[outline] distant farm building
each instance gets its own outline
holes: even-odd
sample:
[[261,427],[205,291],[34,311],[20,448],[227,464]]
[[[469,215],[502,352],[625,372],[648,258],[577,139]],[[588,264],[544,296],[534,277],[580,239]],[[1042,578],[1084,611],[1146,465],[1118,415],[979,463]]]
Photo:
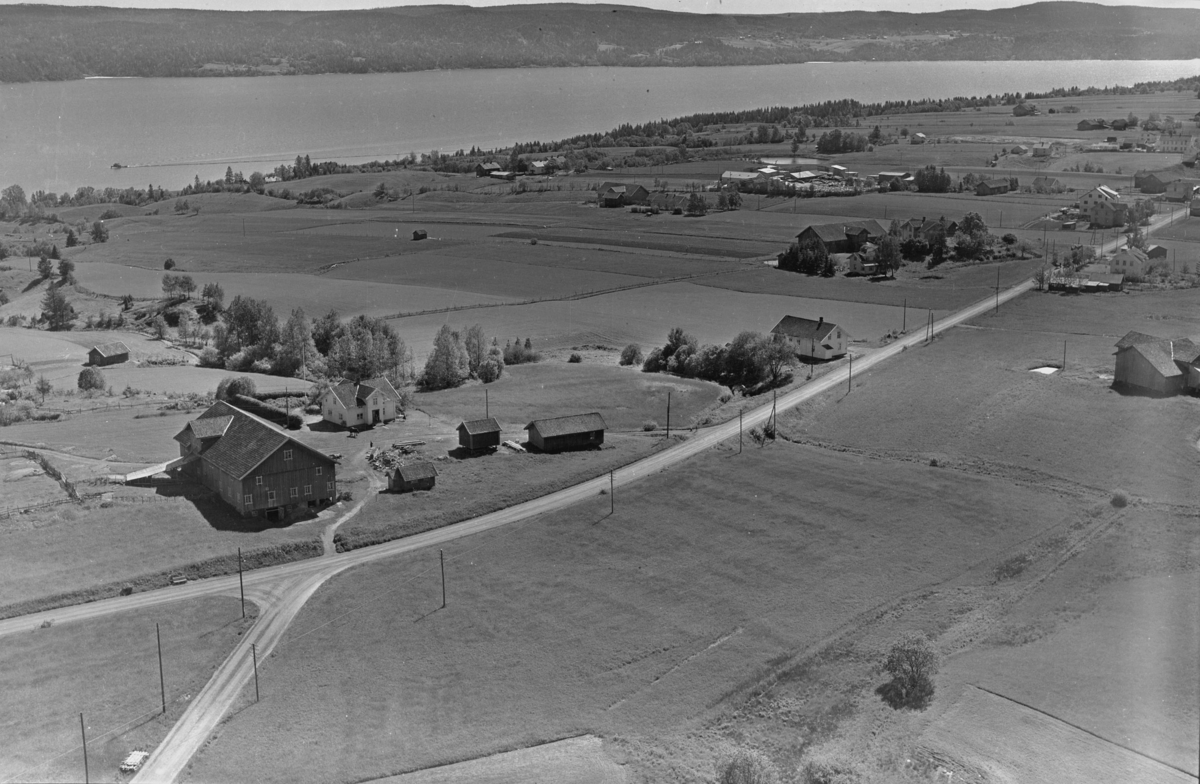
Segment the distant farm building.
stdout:
[[1168,186],[1174,179],[1167,175],[1143,171],[1135,172],[1134,179],[1134,186],[1144,194],[1161,194],[1166,192]]
[[876,253],[878,248],[874,244],[866,243],[859,252],[844,254],[837,254],[834,259],[837,266],[848,274],[865,275],[874,275],[877,271]]
[[650,193],[644,186],[613,182],[604,182],[597,189],[600,205],[606,207],[618,207],[630,205],[643,205],[648,202]]
[[1158,143],[1157,148],[1159,152],[1168,153],[1186,153],[1197,148],[1197,139],[1200,137],[1175,135],[1176,136],[1161,136]]
[[1139,277],[1143,276],[1151,261],[1145,252],[1137,248],[1127,247],[1115,252],[1109,263],[1110,272]]
[[889,185],[894,180],[900,181],[902,184],[912,180],[912,176],[909,172],[895,171],[880,172],[876,175],[879,186]]
[[396,468],[389,477],[389,490],[393,492],[402,493],[417,491],[428,491],[434,488],[438,474],[434,463],[424,462]]
[[1128,129],[1129,125],[1126,119],[1115,119],[1111,121],[1110,126],[1112,130],[1120,131],[1124,131]]
[[821,224],[814,224],[807,227],[797,235],[797,242],[802,243],[809,239],[813,239],[823,244],[828,254],[857,252],[866,242],[876,242],[887,233],[887,228],[874,218],[852,222]]
[[422,229],[418,229],[413,231],[412,236],[412,241],[418,241],[427,239],[428,237],[427,231]]
[[724,171],[719,178],[719,185],[723,186],[730,185],[740,188],[765,180],[765,177],[759,172]]
[[1190,339],[1166,339],[1131,331],[1116,344],[1114,386],[1162,395],[1170,395],[1200,390],[1200,347]]
[[1036,115],[1040,113],[1037,109],[1035,105],[1022,102],[1014,106],[1012,112],[1014,116],[1020,117]]
[[1030,150],[1030,148],[1024,145],[1019,144],[1013,146],[1010,150],[1010,154],[1014,155],[1021,156],[1028,154]]
[[910,137],[910,144],[924,144],[927,140],[927,136],[923,133],[918,132],[914,134]]
[[467,451],[476,452],[498,447],[500,443],[501,428],[495,418],[487,418],[461,422],[456,429],[458,434],[459,446]]
[[1161,260],[1166,260],[1168,253],[1166,248],[1160,245],[1150,245],[1145,248],[1145,253],[1148,259],[1152,261]]
[[179,444],[181,460],[177,465],[184,473],[212,490],[243,516],[260,514],[273,518],[287,515],[301,508],[313,508],[331,502],[337,495],[335,462],[327,456],[291,437],[256,416],[223,402],[217,402],[196,419],[188,423],[174,438]]
[[1196,180],[1186,180],[1180,179],[1169,183],[1164,193],[1167,200],[1181,202],[1187,202],[1193,199],[1200,185]]
[[1034,158],[1050,158],[1051,148],[1044,146],[1033,147],[1032,153]]
[[1086,119],[1078,121],[1077,130],[1084,131],[1107,129],[1108,125],[1106,121],[1102,119],[1095,119],[1093,120]]
[[528,443],[540,451],[550,453],[587,448],[598,447],[603,444],[606,425],[600,414],[595,412],[531,421],[524,429],[528,431]]
[[105,366],[128,361],[130,350],[123,342],[119,341],[95,346],[88,351],[89,363],[93,366]]
[[502,171],[502,167],[499,164],[492,162],[480,163],[476,165],[475,172],[477,177],[488,177],[497,172]]
[[771,330],[771,334],[787,342],[799,356],[821,360],[829,360],[845,355],[849,338],[845,331],[831,322],[825,322],[822,317],[815,321],[809,319],[787,315]]
[[1039,193],[1060,193],[1065,189],[1061,181],[1056,178],[1048,176],[1039,176],[1034,178],[1032,185],[1034,192]]
[[1095,204],[1089,211],[1089,220],[1092,227],[1107,228],[1123,226],[1127,223],[1129,214],[1128,205],[1122,202],[1102,201]]
[[984,180],[976,185],[976,195],[983,196],[997,195],[1007,193],[1010,189],[1010,181],[1005,179]]
[[390,422],[398,417],[400,396],[388,379],[383,376],[358,382],[345,381],[327,388],[319,400],[322,415],[325,421],[347,427],[360,427]]

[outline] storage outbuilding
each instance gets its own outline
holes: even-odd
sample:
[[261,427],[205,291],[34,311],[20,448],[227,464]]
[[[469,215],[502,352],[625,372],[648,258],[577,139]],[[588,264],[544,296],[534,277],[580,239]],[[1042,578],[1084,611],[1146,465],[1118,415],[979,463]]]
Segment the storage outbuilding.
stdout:
[[392,492],[403,493],[421,490],[428,491],[434,488],[438,474],[435,465],[427,462],[398,467],[389,477],[389,488]]
[[469,451],[475,452],[498,447],[500,443],[502,429],[494,418],[487,418],[461,422],[457,428],[458,438],[460,447]]
[[530,445],[542,452],[557,452],[595,447],[603,444],[606,423],[598,412],[587,413],[532,421],[525,428],[529,434],[528,440]]
[[89,362],[92,366],[104,366],[121,363],[129,360],[130,349],[122,342],[119,341],[95,346],[88,352]]

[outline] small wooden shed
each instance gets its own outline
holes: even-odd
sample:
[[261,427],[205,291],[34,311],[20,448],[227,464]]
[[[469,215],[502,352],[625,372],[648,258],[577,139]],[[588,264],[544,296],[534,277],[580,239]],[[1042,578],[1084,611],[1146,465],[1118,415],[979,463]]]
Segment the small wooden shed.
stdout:
[[533,421],[525,427],[529,434],[529,444],[542,452],[556,452],[593,447],[598,447],[603,444],[606,425],[600,414],[594,412]]
[[464,421],[458,425],[457,430],[460,447],[469,451],[475,452],[499,446],[502,429],[494,418],[489,417],[483,419]]
[[431,463],[418,463],[397,468],[389,478],[389,490],[400,493],[404,493],[419,490],[432,490],[435,485],[437,474],[436,467]]
[[418,229],[413,231],[412,237],[413,241],[425,240],[428,236],[426,230]]
[[94,366],[103,366],[121,363],[129,360],[129,348],[121,341],[94,346],[89,352],[89,363]]

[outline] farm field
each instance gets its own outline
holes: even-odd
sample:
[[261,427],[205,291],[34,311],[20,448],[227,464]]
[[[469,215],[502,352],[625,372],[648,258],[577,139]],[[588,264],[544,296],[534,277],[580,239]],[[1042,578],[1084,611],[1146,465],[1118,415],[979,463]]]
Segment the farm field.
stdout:
[[[239,776],[280,782],[299,765],[325,781],[358,781],[590,731],[628,745],[697,726],[744,694],[774,664],[812,645],[861,613],[1000,555],[1032,534],[1064,525],[1074,517],[1070,503],[1053,495],[993,479],[895,462],[864,463],[858,457],[779,442],[765,449],[726,447],[703,454],[683,470],[663,472],[617,493],[615,515],[609,515],[607,498],[447,547],[448,608],[438,611],[437,565],[426,553],[354,570],[334,578],[313,597],[275,652],[265,676],[266,702],[237,712],[218,737],[195,761],[188,780],[207,781]],[[710,771],[714,746],[704,737],[693,742],[687,768]],[[670,761],[640,759],[651,781],[675,780]],[[286,731],[287,745],[273,740]]]
[[[210,282],[219,283],[225,292],[227,301],[238,295],[268,300],[279,317],[284,320],[293,308],[301,307],[313,319],[333,308],[345,317],[361,314],[378,316],[396,313],[477,305],[500,304],[511,300],[507,297],[476,293],[461,288],[457,290],[420,285],[400,285],[383,280],[342,278],[332,274],[319,276],[278,273],[203,273],[195,275],[198,287]],[[88,263],[77,266],[76,277],[87,288],[110,295],[130,293],[138,297],[161,297],[163,271],[104,263]],[[412,263],[403,256],[358,262],[346,268],[373,264],[384,270]]]
[[671,395],[673,426],[682,430],[693,417],[717,401],[724,388],[714,383],[657,373],[642,373],[639,367],[620,367],[616,365],[617,352],[612,352],[611,364],[571,364],[558,360],[506,367],[500,380],[487,385],[473,384],[436,392],[420,392],[414,395],[414,407],[446,422],[483,417],[484,391],[488,392],[490,414],[506,427],[505,437],[521,441],[527,436],[521,428],[532,420],[573,413],[601,412],[610,432],[640,432],[646,419],[654,419],[664,428],[668,391]]
[[[853,393],[856,406],[827,406],[781,416],[781,427],[793,437],[928,462],[932,458],[1026,481],[1080,485],[1102,493],[1121,488],[1137,497],[1179,503],[1198,498],[1194,480],[1200,461],[1194,438],[1200,423],[1200,408],[1188,396],[1159,399],[1121,394],[1111,389],[1114,343],[1131,329],[1174,338],[1200,331],[1195,314],[1200,294],[1192,291],[1074,297],[1034,292],[943,336],[899,362],[864,373]],[[1061,365],[1064,339],[1067,343],[1067,372],[1047,376],[1030,372],[1031,367]],[[972,357],[970,374],[956,372],[964,357]],[[1104,422],[1103,435],[1094,427],[1081,426],[1083,422]],[[856,413],[860,407],[877,413],[868,419]]]
[[910,308],[906,322],[909,329],[924,325],[925,314],[915,310],[933,309],[935,317],[983,299],[995,292],[997,266],[999,266],[1001,286],[1008,287],[1028,278],[1043,264],[1040,258],[963,266],[946,264],[931,272],[919,264],[908,264],[891,279],[885,280],[839,275],[829,278],[794,273],[767,266],[698,281],[698,285],[751,293],[773,294],[861,303],[872,303]]
[[67,493],[52,476],[47,475],[38,463],[24,456],[21,451],[0,447],[0,488],[3,492],[0,498],[0,510],[11,508],[22,508],[39,504],[68,499]]
[[[84,775],[79,716],[83,712],[88,734],[88,767],[92,781],[122,780],[116,769],[131,750],[153,750],[258,613],[252,603],[247,608],[249,618],[243,621],[237,598],[213,597],[178,602],[163,608],[124,613],[98,620],[35,628],[6,638],[0,657],[0,688],[5,696],[5,710],[0,719],[0,778],[6,781],[37,782],[82,782]],[[156,623],[161,633],[167,712],[163,716],[156,642]]]
[[468,326],[479,322],[489,336],[530,338],[538,351],[584,345],[605,345],[618,348],[635,342],[644,348],[664,344],[668,330],[679,325],[703,343],[725,344],[743,330],[769,331],[785,314],[816,316],[844,325],[856,339],[875,339],[903,324],[902,307],[768,294],[749,294],[685,282],[677,282],[599,295],[571,301],[466,310],[449,314],[432,314],[394,319],[390,321],[412,349],[418,368],[422,365],[438,329],[444,324]]
[[1200,241],[1200,216],[1190,216],[1183,219],[1179,219],[1169,225],[1162,228],[1154,234],[1151,242],[1162,244],[1162,240],[1173,240],[1194,243]]

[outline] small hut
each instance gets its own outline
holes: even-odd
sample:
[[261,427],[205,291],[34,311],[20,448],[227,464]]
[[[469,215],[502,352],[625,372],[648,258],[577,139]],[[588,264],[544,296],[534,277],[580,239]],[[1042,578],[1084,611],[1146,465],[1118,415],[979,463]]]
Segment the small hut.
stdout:
[[412,239],[414,241],[425,240],[428,236],[426,230],[421,229],[413,230]]
[[89,352],[89,363],[93,366],[105,366],[129,361],[129,348],[121,341],[94,346]]
[[389,490],[400,493],[404,493],[419,490],[432,490],[435,485],[437,474],[436,467],[431,463],[418,463],[398,467],[389,478]]
[[459,446],[467,451],[476,452],[498,447],[500,443],[500,436],[502,429],[494,418],[487,418],[461,422],[457,428]]

